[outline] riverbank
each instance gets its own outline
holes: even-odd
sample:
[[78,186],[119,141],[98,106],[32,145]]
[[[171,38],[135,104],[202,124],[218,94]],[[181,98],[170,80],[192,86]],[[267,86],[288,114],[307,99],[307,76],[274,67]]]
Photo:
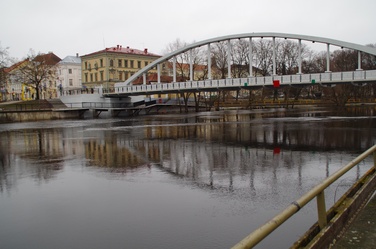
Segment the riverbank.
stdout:
[[24,122],[44,120],[71,119],[75,119],[82,118],[84,113],[88,109],[78,108],[67,108],[59,99],[55,99],[53,100],[48,100],[26,101],[20,101],[4,102],[0,103],[0,123]]

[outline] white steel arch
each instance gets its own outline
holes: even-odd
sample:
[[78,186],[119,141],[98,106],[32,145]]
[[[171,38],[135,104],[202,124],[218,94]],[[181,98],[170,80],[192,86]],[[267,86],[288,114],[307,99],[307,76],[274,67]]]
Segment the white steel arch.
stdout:
[[[299,41],[299,48],[301,45],[301,41],[307,41],[320,43],[327,44],[327,71],[329,71],[329,65],[330,45],[338,46],[338,47],[350,49],[358,51],[358,69],[361,69],[361,62],[360,53],[362,52],[376,56],[376,48],[374,48],[362,45],[347,42],[328,38],[313,36],[294,34],[283,33],[267,32],[258,32],[254,33],[247,33],[223,36],[209,39],[198,42],[193,43],[172,52],[156,60],[149,64],[145,67],[141,69],[124,82],[115,84],[119,87],[128,85],[141,76],[143,75],[145,83],[145,73],[157,66],[158,69],[160,64],[174,57],[174,63],[175,61],[175,56],[188,51],[192,49],[207,45],[210,52],[210,44],[223,41],[228,41],[235,39],[241,39],[248,38],[251,45],[252,41],[252,38],[272,38],[274,44],[275,38],[294,39]],[[299,63],[299,73],[301,73],[301,56],[300,54]],[[274,54],[273,70],[275,75],[275,56]],[[158,83],[160,78],[160,69],[158,71]],[[250,57],[252,55],[252,51],[250,48],[249,55]],[[252,65],[250,65],[250,74],[252,71]],[[176,76],[174,71],[174,81],[176,81]],[[190,65],[190,69],[192,70],[192,65]],[[209,72],[209,79],[211,76]]]

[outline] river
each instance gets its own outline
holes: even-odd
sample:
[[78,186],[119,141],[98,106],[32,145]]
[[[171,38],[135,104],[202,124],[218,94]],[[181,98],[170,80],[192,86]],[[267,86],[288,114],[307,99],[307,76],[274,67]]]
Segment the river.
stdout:
[[[258,227],[266,222],[322,180],[376,143],[376,106],[363,106],[338,109],[299,107],[291,109],[230,110],[226,111],[180,114],[148,115],[128,118],[42,121],[38,122],[0,124],[0,248],[155,248],[159,249],[174,248],[184,249],[219,248],[230,248]],[[309,204],[257,246],[257,248],[287,248],[305,232],[317,219],[314,202]],[[332,206],[354,181],[369,169],[372,158],[368,159],[347,174],[326,191],[327,208]]]

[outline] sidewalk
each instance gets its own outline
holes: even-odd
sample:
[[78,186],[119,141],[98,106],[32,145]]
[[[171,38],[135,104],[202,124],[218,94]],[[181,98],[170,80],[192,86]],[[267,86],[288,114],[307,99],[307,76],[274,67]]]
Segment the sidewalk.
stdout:
[[373,196],[370,200],[366,206],[360,213],[352,223],[341,238],[332,248],[335,249],[351,249],[357,248],[368,249],[372,249],[376,248],[376,191]]

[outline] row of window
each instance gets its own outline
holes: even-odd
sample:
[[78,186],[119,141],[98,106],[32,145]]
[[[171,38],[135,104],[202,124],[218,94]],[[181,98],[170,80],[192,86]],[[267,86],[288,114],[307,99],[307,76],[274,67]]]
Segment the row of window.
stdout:
[[[84,74],[85,80],[85,82],[97,82],[98,80],[99,79],[99,81],[104,81],[104,71],[100,71],[98,76],[98,73],[89,73],[91,74],[86,73]],[[115,76],[115,74],[109,79],[112,79],[122,81],[127,79],[135,73],[131,72],[125,72],[119,71]],[[90,81],[89,79],[90,77]],[[99,78],[98,77],[99,75]]]
[[[68,73],[71,74],[73,73],[73,69],[69,68],[68,69]],[[59,75],[62,75],[62,72],[60,68],[59,71]],[[77,70],[76,68],[75,70]]]
[[[129,68],[135,68],[135,60],[119,59],[117,61],[117,67],[122,68],[120,67]],[[144,62],[144,66],[146,66],[150,63],[147,61],[137,61],[137,68],[142,68],[142,62]],[[87,70],[91,70],[92,68],[92,67],[91,63],[85,62],[84,65],[84,69]],[[114,67],[114,61],[116,60],[110,59],[109,64],[110,67]],[[103,59],[100,59],[99,63],[100,61],[99,67],[103,68]],[[94,63],[94,68],[97,69],[98,69],[98,64],[96,63]]]

